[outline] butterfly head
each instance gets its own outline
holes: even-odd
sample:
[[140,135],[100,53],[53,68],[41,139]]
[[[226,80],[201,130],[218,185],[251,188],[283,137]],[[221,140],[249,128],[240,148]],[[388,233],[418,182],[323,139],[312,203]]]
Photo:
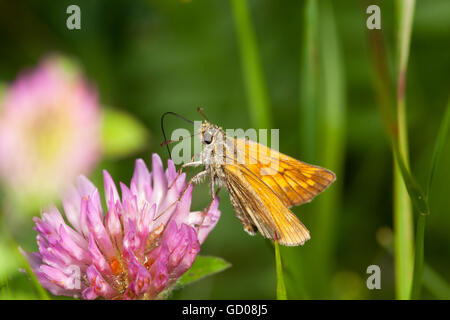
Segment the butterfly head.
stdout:
[[209,121],[204,121],[200,129],[200,133],[202,144],[207,145],[213,144],[218,140],[223,138],[223,130],[219,127],[208,122]]

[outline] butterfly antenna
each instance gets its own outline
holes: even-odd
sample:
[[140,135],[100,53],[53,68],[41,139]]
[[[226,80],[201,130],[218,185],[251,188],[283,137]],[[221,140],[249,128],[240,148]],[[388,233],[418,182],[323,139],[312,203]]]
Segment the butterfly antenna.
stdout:
[[180,139],[176,140],[166,140],[161,143],[160,146],[163,146],[171,144],[176,142],[180,142],[187,138],[191,138],[198,134],[201,134],[198,132],[186,137],[180,137]]
[[203,108],[199,107],[198,106],[197,111],[209,122],[210,122],[208,118],[206,116],[203,111]]
[[165,112],[161,117],[161,128],[163,135],[165,141],[161,144],[161,146],[166,145],[169,156],[171,159],[171,154],[170,150],[169,145],[171,142],[177,142],[175,141],[171,141],[167,140],[167,139],[164,128],[164,119],[166,115],[170,114],[179,118],[191,124],[194,124],[194,122],[190,120],[189,120],[182,116],[174,112]]

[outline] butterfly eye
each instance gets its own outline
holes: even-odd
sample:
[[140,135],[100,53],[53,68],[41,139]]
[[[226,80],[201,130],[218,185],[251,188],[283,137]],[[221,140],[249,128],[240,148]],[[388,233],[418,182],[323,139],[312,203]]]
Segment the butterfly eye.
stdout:
[[212,142],[212,137],[211,133],[207,132],[205,132],[203,139],[204,143],[209,144]]

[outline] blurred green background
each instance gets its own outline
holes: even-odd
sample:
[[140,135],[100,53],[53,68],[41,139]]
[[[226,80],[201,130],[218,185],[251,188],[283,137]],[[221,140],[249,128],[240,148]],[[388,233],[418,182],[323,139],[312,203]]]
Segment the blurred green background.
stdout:
[[[311,231],[312,239],[301,248],[282,248],[288,298],[391,299],[395,297],[393,256],[380,242],[393,246],[390,238],[393,222],[393,168],[392,154],[377,106],[371,48],[366,24],[368,4],[377,4],[381,6],[382,31],[392,77],[394,77],[395,26],[394,1],[320,1],[312,24],[306,24],[308,5],[305,1],[252,0],[247,2],[195,0],[189,1],[64,1],[2,1],[0,5],[0,82],[10,83],[22,69],[35,66],[41,57],[54,51],[75,59],[83,69],[88,79],[98,87],[101,104],[125,111],[137,118],[148,129],[149,137],[144,149],[118,159],[105,156],[91,175],[97,186],[102,186],[101,169],[107,169],[116,181],[130,182],[135,159],[141,156],[149,165],[151,152],[156,152],[167,160],[167,151],[161,147],[160,116],[167,111],[173,111],[193,120],[201,120],[196,108],[201,105],[210,120],[225,128],[271,127],[280,129],[280,151],[301,160],[330,168],[337,173],[337,182],[316,200],[293,210]],[[434,143],[449,95],[450,49],[450,2],[446,0],[420,1],[416,2],[408,69],[406,98],[411,170],[422,184],[426,181]],[[233,265],[230,269],[175,292],[172,299],[274,299],[276,282],[273,247],[260,236],[249,237],[233,212],[226,191],[221,191],[222,217],[202,248],[201,254],[221,256]],[[431,211],[425,233],[425,262],[445,281],[450,281],[450,207],[448,183],[450,179],[450,148],[447,142],[438,165],[430,199]],[[6,240],[0,244],[0,277],[7,280],[11,298],[35,298],[26,275],[19,273],[13,258],[6,256]],[[37,248],[31,222],[11,231],[28,251]],[[373,264],[380,265],[382,273],[381,290],[368,290],[366,268]],[[81,7],[81,30],[68,30],[66,9],[72,3]],[[208,185],[196,187],[192,208],[199,210],[209,202]],[[320,43],[312,52],[312,59],[319,59],[319,71],[308,61],[307,44]],[[167,122],[169,131],[187,125],[174,117]],[[437,298],[425,284],[421,298]],[[242,13],[242,3],[248,3],[250,21]],[[252,77],[255,73],[258,86],[252,89]]]

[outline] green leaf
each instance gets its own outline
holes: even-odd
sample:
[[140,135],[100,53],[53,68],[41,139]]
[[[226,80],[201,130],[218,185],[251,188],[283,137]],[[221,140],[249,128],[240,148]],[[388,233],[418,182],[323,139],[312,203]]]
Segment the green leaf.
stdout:
[[307,0],[304,5],[303,41],[301,51],[300,88],[300,97],[299,101],[300,111],[299,140],[302,144],[302,154],[305,161],[314,162],[315,149],[317,144],[316,140],[318,122],[317,124],[319,81],[319,60],[318,49],[319,45],[318,4],[317,0]]
[[175,286],[175,290],[176,289],[195,282],[199,280],[222,271],[223,271],[231,266],[231,264],[223,259],[218,257],[208,256],[197,256],[197,257],[191,268],[179,279]]
[[274,244],[275,250],[276,270],[277,282],[277,286],[276,290],[277,300],[287,300],[287,296],[282,267],[281,258],[278,242],[275,239]]
[[438,136],[437,136],[431,162],[431,167],[428,180],[427,191],[427,196],[429,196],[431,189],[435,171],[439,157],[444,146],[446,138],[448,134],[450,125],[450,98],[449,100],[446,109],[439,131]]
[[110,157],[120,157],[135,153],[145,148],[148,144],[149,134],[146,128],[136,119],[128,113],[115,109],[105,108],[103,110],[102,139],[102,150],[105,156]]

